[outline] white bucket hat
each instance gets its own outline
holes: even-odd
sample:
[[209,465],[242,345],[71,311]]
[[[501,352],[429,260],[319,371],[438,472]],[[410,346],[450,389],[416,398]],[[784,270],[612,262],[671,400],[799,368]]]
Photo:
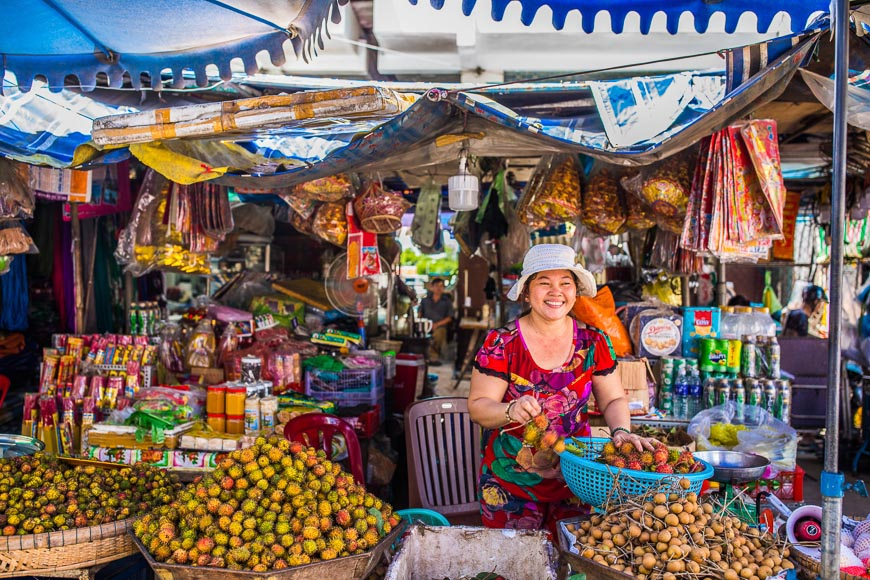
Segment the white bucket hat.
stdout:
[[540,244],[530,248],[524,257],[522,274],[519,279],[508,292],[507,297],[513,301],[517,301],[529,277],[533,274],[544,271],[553,270],[569,270],[576,275],[578,282],[578,296],[587,296],[594,297],[597,293],[597,287],[593,275],[587,270],[576,263],[576,252],[570,247],[559,244]]

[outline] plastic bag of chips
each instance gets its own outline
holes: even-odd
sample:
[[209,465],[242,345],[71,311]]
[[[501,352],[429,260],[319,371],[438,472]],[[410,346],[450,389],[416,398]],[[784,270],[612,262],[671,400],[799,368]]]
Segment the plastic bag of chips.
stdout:
[[28,170],[26,165],[9,160],[0,158],[0,219],[32,218],[35,203],[32,191],[28,181]]
[[353,196],[355,189],[352,179],[346,174],[338,174],[332,176],[318,179],[296,185],[293,189],[294,197],[325,202],[337,202]]
[[561,155],[545,155],[539,162],[518,204],[517,211],[521,223],[537,229],[575,220],[581,216],[581,200],[579,163],[575,155],[559,154]]
[[341,203],[324,203],[318,208],[311,226],[311,231],[320,238],[337,246],[344,246],[347,236],[347,220],[345,210],[345,204]]
[[626,214],[620,190],[617,168],[607,166],[599,163],[593,170],[587,181],[583,198],[584,203],[581,222],[592,233],[600,235],[614,235],[623,231],[626,219]]

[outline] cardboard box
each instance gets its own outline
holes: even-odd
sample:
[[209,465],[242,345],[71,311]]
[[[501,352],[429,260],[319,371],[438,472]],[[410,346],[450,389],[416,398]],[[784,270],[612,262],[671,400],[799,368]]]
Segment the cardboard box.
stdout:
[[205,367],[191,367],[191,375],[202,378],[204,383],[208,385],[213,385],[223,383],[225,374],[223,368]]
[[[647,362],[643,359],[633,360],[618,360],[616,372],[624,389],[628,402],[630,414],[635,417],[649,414],[650,407],[649,386],[647,382],[648,370]],[[588,410],[590,414],[600,414],[593,395],[589,395]]]
[[148,463],[156,467],[171,469],[189,469],[193,470],[214,469],[221,460],[225,457],[226,453],[195,451],[167,450],[147,450],[120,448],[107,448],[92,446],[88,449],[87,458],[104,461],[127,464],[131,465],[140,462]]

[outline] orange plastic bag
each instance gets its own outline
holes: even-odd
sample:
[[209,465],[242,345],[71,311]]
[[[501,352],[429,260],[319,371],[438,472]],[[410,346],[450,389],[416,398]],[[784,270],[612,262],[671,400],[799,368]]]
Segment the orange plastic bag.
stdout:
[[605,286],[600,289],[594,298],[586,297],[578,297],[573,308],[573,313],[577,320],[600,330],[609,336],[617,358],[632,355],[632,346],[628,332],[616,314],[614,300],[610,290]]

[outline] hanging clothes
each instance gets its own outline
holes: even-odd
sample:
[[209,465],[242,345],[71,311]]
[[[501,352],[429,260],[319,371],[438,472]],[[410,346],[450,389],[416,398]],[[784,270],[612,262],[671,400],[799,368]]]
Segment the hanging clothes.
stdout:
[[442,197],[441,187],[431,178],[420,190],[411,227],[412,240],[421,252],[425,254],[439,253],[443,250],[440,220]]
[[0,277],[0,330],[13,331],[22,331],[28,329],[29,290],[27,276],[26,260],[24,255],[15,255],[12,261],[9,272]]

